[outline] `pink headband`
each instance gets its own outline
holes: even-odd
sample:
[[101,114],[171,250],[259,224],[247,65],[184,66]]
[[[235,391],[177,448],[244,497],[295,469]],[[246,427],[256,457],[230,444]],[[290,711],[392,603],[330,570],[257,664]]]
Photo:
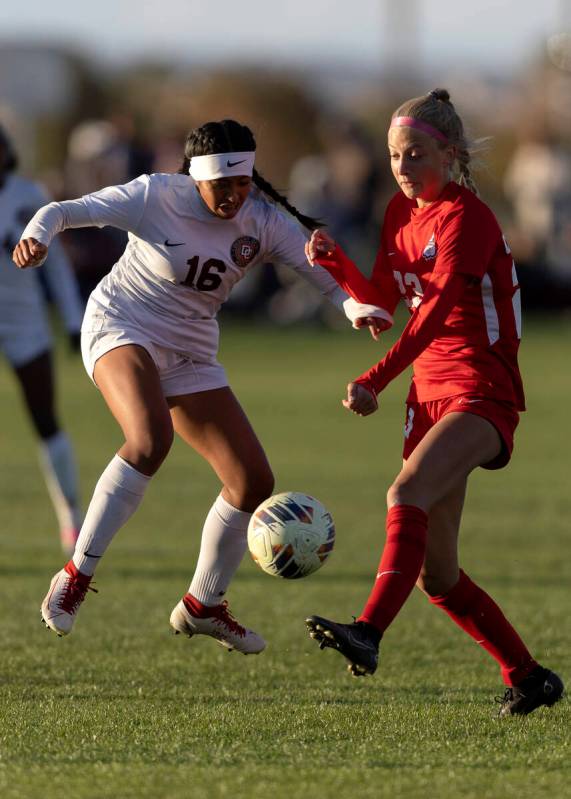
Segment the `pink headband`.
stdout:
[[404,126],[417,129],[445,143],[448,143],[448,138],[442,133],[430,125],[412,117],[402,116],[392,118],[390,127],[399,127]]

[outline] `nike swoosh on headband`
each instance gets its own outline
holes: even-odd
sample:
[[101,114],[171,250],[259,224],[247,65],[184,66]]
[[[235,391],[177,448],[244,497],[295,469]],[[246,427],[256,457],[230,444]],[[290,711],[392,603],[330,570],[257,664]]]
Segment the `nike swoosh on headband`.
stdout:
[[182,246],[186,243],[173,243],[169,242],[168,238],[164,241],[164,245],[168,247],[173,247]]
[[231,160],[227,160],[227,167],[231,168],[245,162],[246,159],[245,159],[234,162],[229,161]]

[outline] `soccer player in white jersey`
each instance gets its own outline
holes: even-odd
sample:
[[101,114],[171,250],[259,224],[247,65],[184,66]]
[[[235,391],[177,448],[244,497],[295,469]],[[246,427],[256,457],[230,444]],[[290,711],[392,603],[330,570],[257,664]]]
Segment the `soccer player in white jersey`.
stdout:
[[303,254],[307,237],[298,224],[275,205],[282,205],[308,229],[316,227],[315,221],[298,213],[254,168],[256,143],[250,129],[232,120],[205,124],[188,135],[180,173],[144,175],[125,185],[114,186],[73,201],[47,205],[31,220],[13,254],[19,267],[41,264],[54,235],[69,227],[113,225],[129,232],[128,245],[122,257],[90,296],[82,328],[82,348],[85,366],[121,427],[126,439],[98,482],[72,559],[54,577],[41,609],[44,622],[61,636],[70,632],[92,576],[111,539],[139,506],[151,477],[156,473],[171,447],[174,431],[210,463],[223,487],[205,519],[197,566],[188,591],[171,613],[170,624],[178,633],[211,635],[224,646],[247,654],[261,652],[266,644],[260,636],[239,624],[230,614],[224,594],[247,549],[246,532],[251,513],[273,491],[274,481],[266,456],[217,359],[218,339],[217,311],[233,287],[253,266],[275,259],[291,266],[346,312],[355,326],[369,325],[373,336],[390,324],[389,314],[377,307],[358,304],[340,289],[324,269],[313,270]]
[[[58,520],[62,547],[70,555],[73,551],[81,523],[78,495],[78,478],[71,441],[59,425],[54,400],[54,379],[52,359],[52,341],[46,314],[44,294],[35,269],[23,273],[12,263],[11,254],[26,223],[37,209],[47,202],[46,195],[39,185],[16,174],[17,158],[8,136],[0,127],[0,348],[13,369],[19,383],[26,407],[39,440],[40,463]],[[66,255],[57,242],[45,264],[45,275],[74,347],[79,349],[79,338],[83,309],[73,273]]]

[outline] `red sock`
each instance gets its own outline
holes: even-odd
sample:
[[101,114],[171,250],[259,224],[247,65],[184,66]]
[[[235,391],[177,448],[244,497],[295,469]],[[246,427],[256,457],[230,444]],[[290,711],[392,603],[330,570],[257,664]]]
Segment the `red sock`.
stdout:
[[444,610],[454,622],[466,632],[490,654],[499,663],[504,683],[508,686],[517,685],[538,665],[515,630],[508,621],[499,607],[490,596],[471,580],[461,569],[460,578],[457,584],[445,595],[429,597],[430,602]]
[[79,571],[72,560],[70,560],[64,565],[64,570],[72,577],[76,578],[81,583],[86,583],[88,586],[92,579],[92,576],[84,574],[84,573]]
[[362,614],[358,620],[367,622],[383,633],[391,623],[410,594],[417,580],[424,560],[426,545],[428,518],[426,513],[418,507],[409,505],[396,505],[389,509],[386,521],[387,535],[378,570],[376,581]]

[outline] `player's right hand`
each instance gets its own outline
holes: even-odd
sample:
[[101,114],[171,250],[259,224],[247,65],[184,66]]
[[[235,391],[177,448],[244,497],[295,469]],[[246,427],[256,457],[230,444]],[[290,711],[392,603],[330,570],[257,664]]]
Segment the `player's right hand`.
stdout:
[[349,383],[347,387],[347,399],[342,401],[344,407],[356,414],[362,416],[367,416],[375,412],[378,408],[378,404],[376,396],[359,383]]
[[321,229],[313,231],[311,238],[305,245],[305,253],[309,263],[313,266],[316,259],[322,256],[328,256],[332,254],[336,247],[336,243],[331,236]]
[[45,258],[48,251],[48,247],[38,241],[34,238],[27,238],[20,241],[14,249],[12,257],[15,264],[20,268],[34,267],[40,264]]

